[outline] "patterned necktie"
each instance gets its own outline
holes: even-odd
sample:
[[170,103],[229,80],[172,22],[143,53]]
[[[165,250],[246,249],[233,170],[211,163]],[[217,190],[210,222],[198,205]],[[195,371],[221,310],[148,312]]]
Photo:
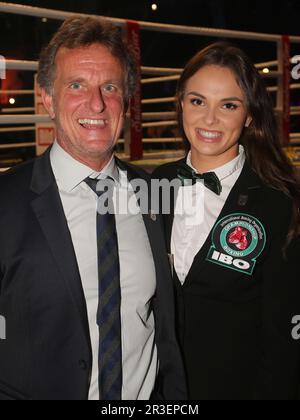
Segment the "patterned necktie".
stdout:
[[[97,229],[98,263],[99,297],[97,316],[97,323],[99,327],[99,386],[100,400],[121,400],[122,382],[122,354],[121,331],[121,301],[120,272],[118,242],[116,228],[115,215],[108,212],[102,216],[97,210]],[[84,181],[99,197],[105,192],[96,190],[100,180],[88,178]]]
[[178,178],[182,181],[184,187],[185,183],[184,180],[192,180],[194,185],[198,179],[203,180],[205,187],[209,189],[215,193],[215,194],[220,195],[222,191],[222,187],[220,181],[215,172],[209,172],[202,174],[198,174],[188,165],[184,162],[180,162],[178,165],[177,174]]

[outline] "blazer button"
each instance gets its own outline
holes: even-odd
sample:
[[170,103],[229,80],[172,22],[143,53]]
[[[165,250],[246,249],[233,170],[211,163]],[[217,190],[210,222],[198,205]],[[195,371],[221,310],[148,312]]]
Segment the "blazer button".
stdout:
[[80,369],[86,371],[88,368],[88,364],[85,360],[81,360],[80,359],[79,364]]

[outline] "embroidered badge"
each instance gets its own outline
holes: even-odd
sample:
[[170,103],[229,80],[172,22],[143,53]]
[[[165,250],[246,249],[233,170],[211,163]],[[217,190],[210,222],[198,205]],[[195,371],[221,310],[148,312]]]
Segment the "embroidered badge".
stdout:
[[212,235],[212,244],[206,260],[213,263],[248,275],[252,275],[258,258],[263,251],[266,245],[266,233],[264,227],[260,221],[252,216],[241,213],[229,215],[219,221],[214,228]]

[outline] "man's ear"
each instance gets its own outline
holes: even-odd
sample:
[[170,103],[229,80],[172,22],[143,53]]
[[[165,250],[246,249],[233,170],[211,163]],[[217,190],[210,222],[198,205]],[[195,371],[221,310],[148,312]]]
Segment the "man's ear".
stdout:
[[41,88],[41,95],[43,102],[44,105],[47,111],[51,118],[52,119],[56,118],[55,117],[54,107],[53,100],[53,96],[47,93],[45,89],[43,88]]

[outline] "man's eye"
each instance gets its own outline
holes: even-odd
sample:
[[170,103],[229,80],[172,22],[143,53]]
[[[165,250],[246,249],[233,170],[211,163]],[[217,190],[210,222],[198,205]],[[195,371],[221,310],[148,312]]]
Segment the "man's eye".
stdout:
[[77,83],[72,83],[70,86],[71,89],[76,90],[80,89],[81,88],[81,84],[76,82]]
[[118,91],[118,90],[117,86],[116,86],[112,84],[107,84],[109,85],[105,85],[103,88],[104,91],[110,93],[114,93]]
[[233,111],[237,109],[238,107],[239,106],[233,103],[226,103],[228,104],[224,104],[223,108],[229,110]]

